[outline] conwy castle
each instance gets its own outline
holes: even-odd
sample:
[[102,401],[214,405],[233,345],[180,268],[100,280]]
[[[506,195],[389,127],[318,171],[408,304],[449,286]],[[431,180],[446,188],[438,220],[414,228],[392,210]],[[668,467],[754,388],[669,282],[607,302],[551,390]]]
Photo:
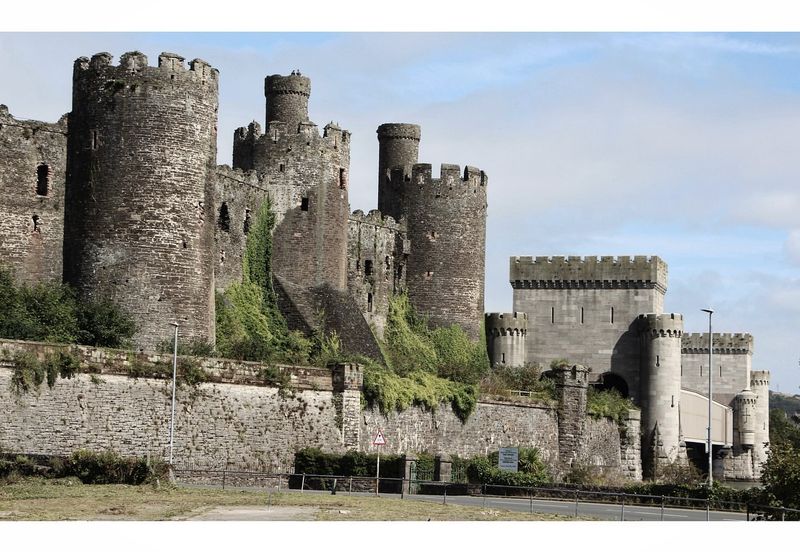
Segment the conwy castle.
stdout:
[[[708,370],[713,370],[714,472],[724,479],[758,479],[768,445],[768,371],[752,371],[753,339],[750,334],[713,334],[714,366],[708,366],[708,334],[685,334],[683,314],[663,313],[668,267],[660,257],[512,257],[508,268],[514,307],[507,313],[484,313],[484,284],[488,177],[478,167],[419,163],[420,125],[391,122],[378,126],[378,210],[349,212],[350,133],[331,122],[321,129],[307,117],[312,81],[298,71],[265,77],[266,116],[263,126],[255,121],[235,131],[232,167],[216,165],[219,72],[205,61],[162,52],[154,68],[143,53],[128,52],[115,65],[107,52],[77,59],[74,65],[71,111],[54,124],[15,118],[0,104],[0,263],[22,283],[67,282],[83,297],[111,299],[136,320],[135,355],[156,363],[156,345],[169,338],[173,321],[183,336],[213,343],[215,336],[215,294],[240,281],[248,235],[260,206],[268,200],[275,218],[271,266],[278,305],[290,328],[309,334],[321,326],[337,332],[346,351],[378,358],[391,297],[401,292],[435,326],[459,325],[473,341],[486,337],[491,365],[517,367],[567,358],[572,365],[556,370],[557,408],[481,399],[470,419],[461,422],[446,405],[431,412],[418,407],[389,414],[361,405],[361,373],[357,364],[332,368],[286,367],[297,393],[287,396],[251,380],[257,364],[206,358],[202,365],[215,376],[196,393],[179,390],[181,408],[176,423],[176,458],[201,465],[234,465],[269,470],[289,469],[293,452],[308,445],[331,451],[368,450],[374,429],[384,429],[388,452],[470,455],[495,450],[500,446],[537,446],[551,462],[588,464],[635,480],[654,475],[658,465],[703,460],[706,435]],[[10,392],[10,365],[0,360],[0,449],[19,453],[62,454],[81,448],[110,448],[125,454],[163,454],[169,408],[163,381],[124,378],[125,352],[76,347],[84,362],[97,365],[105,381],[96,385],[84,374],[37,394],[17,396]],[[589,386],[616,389],[642,410],[631,410],[623,426],[586,416],[586,391]],[[2,350],[53,351],[65,346],[1,341]]]

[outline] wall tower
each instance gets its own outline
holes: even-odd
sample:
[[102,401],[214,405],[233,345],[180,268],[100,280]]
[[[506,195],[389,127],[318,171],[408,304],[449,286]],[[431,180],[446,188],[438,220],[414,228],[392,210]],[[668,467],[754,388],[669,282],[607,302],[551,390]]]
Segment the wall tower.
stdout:
[[265,77],[266,117],[267,124],[273,121],[281,121],[286,123],[288,132],[296,132],[300,124],[308,122],[308,103],[311,91],[311,82],[309,78],[301,75],[299,71],[293,71],[289,77],[277,74]]
[[767,460],[767,451],[769,447],[769,395],[770,371],[752,371],[750,375],[751,379],[751,390],[756,394],[754,440],[753,452],[754,468],[754,476],[760,477],[763,462]]
[[69,126],[65,206],[64,277],[86,297],[111,299],[134,317],[138,327],[134,340],[138,347],[151,350],[161,341],[171,337],[170,322],[180,323],[182,336],[214,341],[212,176],[216,159],[216,130],[218,99],[218,71],[197,58],[184,67],[184,58],[175,54],[161,53],[157,67],[149,67],[146,56],[136,51],[121,55],[119,66],[111,65],[112,56],[106,52],[75,60],[73,78],[73,102]]
[[511,313],[486,313],[485,318],[485,326],[488,355],[492,367],[501,367],[518,368],[524,366],[526,362],[526,352],[525,348],[526,342],[528,322],[526,313],[513,312]]
[[[379,145],[378,196],[378,210],[385,215],[391,216],[398,221],[405,215],[407,210],[405,188],[409,185],[412,166],[418,162],[418,155],[421,132],[420,126],[415,124],[393,123],[386,123],[379,126],[377,130]],[[391,171],[401,167],[403,176],[392,180]]]
[[681,391],[681,340],[684,324],[682,314],[642,314],[639,319],[642,349],[641,364],[641,384],[642,432],[643,436],[642,449],[643,456],[647,457],[643,465],[646,475],[653,475],[658,465],[664,462],[673,462],[679,459],[681,448],[680,424],[679,415]]
[[[428,316],[433,324],[439,326],[460,325],[473,341],[481,338],[481,326],[484,316],[484,287],[485,239],[488,178],[484,172],[473,167],[466,167],[462,175],[458,165],[441,165],[440,178],[433,178],[431,164],[417,164],[412,167],[411,181],[406,187],[408,237],[411,247],[407,268],[407,288],[410,301],[418,312]],[[392,180],[405,179],[401,169],[392,170]]]

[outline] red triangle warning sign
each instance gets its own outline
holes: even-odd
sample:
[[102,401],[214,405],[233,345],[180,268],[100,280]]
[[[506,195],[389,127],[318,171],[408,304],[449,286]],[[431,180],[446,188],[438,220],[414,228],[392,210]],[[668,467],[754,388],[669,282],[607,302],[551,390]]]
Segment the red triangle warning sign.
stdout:
[[381,430],[378,430],[378,431],[373,441],[373,445],[385,445],[386,441],[383,434]]

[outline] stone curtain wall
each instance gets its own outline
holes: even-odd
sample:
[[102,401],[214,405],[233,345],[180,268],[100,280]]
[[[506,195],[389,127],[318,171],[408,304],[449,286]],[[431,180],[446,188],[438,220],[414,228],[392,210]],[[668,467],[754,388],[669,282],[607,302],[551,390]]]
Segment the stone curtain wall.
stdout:
[[[291,471],[295,451],[307,447],[317,447],[325,451],[342,453],[348,450],[374,451],[372,440],[377,429],[382,429],[387,441],[381,452],[451,454],[468,457],[497,450],[501,446],[539,447],[545,460],[556,465],[559,451],[559,415],[556,409],[526,404],[483,401],[463,425],[447,404],[431,412],[417,407],[384,415],[374,408],[361,409],[362,372],[360,366],[347,364],[328,369],[310,367],[278,366],[291,379],[291,390],[267,386],[258,375],[260,364],[219,359],[194,359],[209,375],[208,383],[178,387],[174,452],[176,465],[215,468],[223,467],[280,472]],[[150,355],[88,347],[0,340],[0,450],[15,453],[67,455],[81,448],[97,450],[113,449],[122,455],[168,457],[171,379],[130,378],[127,373],[130,366],[171,368],[170,355]],[[13,354],[28,351],[39,357],[69,349],[80,358],[82,366],[101,373],[77,375],[71,379],[58,379],[52,389],[44,382],[37,391],[17,394],[12,387]],[[577,457],[580,464],[600,467],[605,473],[635,473],[636,464],[614,422],[586,419],[584,434]]]
[[56,124],[17,119],[10,115],[5,105],[0,105],[0,214],[0,268],[10,268],[18,281],[30,283],[49,282],[60,283],[62,275],[62,250],[64,215],[63,206],[66,171],[67,132],[67,117],[63,116]]

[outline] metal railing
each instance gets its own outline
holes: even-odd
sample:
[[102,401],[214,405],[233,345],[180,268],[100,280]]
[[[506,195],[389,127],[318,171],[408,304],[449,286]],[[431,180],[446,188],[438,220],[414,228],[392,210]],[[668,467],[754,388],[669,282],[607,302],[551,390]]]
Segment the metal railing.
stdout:
[[447,497],[460,496],[483,497],[482,505],[486,507],[488,498],[512,498],[529,502],[529,512],[534,512],[534,501],[548,500],[574,504],[572,516],[579,517],[581,504],[596,504],[619,505],[620,520],[626,520],[625,508],[635,506],[657,508],[662,521],[669,510],[681,509],[706,512],[706,519],[710,521],[712,512],[736,512],[744,514],[747,521],[785,521],[800,520],[800,510],[724,500],[662,495],[639,494],[550,486],[522,486],[445,482],[394,477],[385,477],[295,473],[275,473],[226,468],[215,469],[192,467],[176,467],[173,471],[177,480],[182,483],[210,485],[226,487],[255,487],[281,491],[346,493],[350,495],[356,493],[372,495],[395,494],[403,498],[410,494],[433,496],[442,496],[442,503],[447,504]]

